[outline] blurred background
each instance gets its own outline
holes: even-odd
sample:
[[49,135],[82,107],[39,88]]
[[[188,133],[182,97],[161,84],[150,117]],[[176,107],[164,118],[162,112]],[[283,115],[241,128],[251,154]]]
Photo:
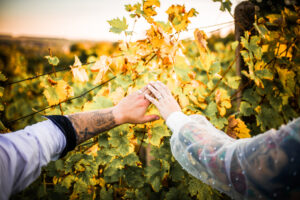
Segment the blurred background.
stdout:
[[[122,0],[89,0],[85,1],[79,0],[45,0],[41,1],[37,0],[0,0],[0,35],[9,35],[15,37],[25,36],[30,37],[39,37],[62,38],[76,40],[118,41],[123,37],[109,32],[109,25],[106,21],[117,17],[121,17],[130,15],[124,10],[124,5],[138,1]],[[198,16],[192,19],[190,29],[218,24],[233,21],[232,17],[229,13],[219,11],[220,3],[209,0],[162,0],[161,7],[157,9],[158,14],[155,18],[156,20],[167,21],[167,15],[164,11],[172,4],[185,4],[187,9],[194,8],[199,12]],[[136,24],[135,29],[134,39],[141,38],[148,27],[142,20]],[[226,24],[228,26],[220,31],[222,34],[226,34],[234,26]],[[192,30],[182,36],[189,37],[193,35]],[[241,0],[233,0],[233,10],[237,3],[241,2]],[[216,27],[202,29],[209,31],[216,29]],[[128,21],[129,25],[133,25],[133,19],[132,22]]]
[[[128,30],[134,30],[131,41],[144,38],[149,25],[144,19],[139,19],[134,26],[134,21],[125,10],[124,5],[142,1],[122,0],[53,0],[0,0],[0,70],[7,78],[3,97],[4,113],[1,113],[1,120],[9,130],[15,130],[36,122],[42,120],[41,115],[35,115],[12,123],[8,123],[47,105],[46,99],[43,94],[43,89],[40,85],[47,76],[7,86],[7,84],[51,71],[52,67],[43,56],[49,55],[49,51],[60,59],[60,64],[56,67],[58,71],[73,64],[75,55],[77,55],[83,63],[87,62],[89,57],[98,57],[102,55],[110,55],[118,52],[118,43],[125,39],[124,33],[119,35],[108,31],[110,27],[108,20],[125,17],[127,18]],[[187,10],[194,7],[199,13],[196,17],[191,17],[191,23],[186,32],[180,34],[181,39],[193,40],[193,33],[196,28],[204,30],[210,36],[209,46],[214,47],[216,41],[223,40],[224,45],[229,41],[234,41],[233,31],[234,27],[233,18],[229,13],[220,11],[220,2],[214,2],[210,0],[162,0],[160,8],[156,8],[158,15],[153,18],[158,21],[168,21],[168,15],[164,12],[173,4],[185,5]],[[90,83],[75,86],[75,95],[94,86]],[[234,0],[232,10],[241,0]],[[62,74],[66,80],[70,73]],[[84,102],[76,102],[79,108]],[[86,100],[92,99],[92,93]]]

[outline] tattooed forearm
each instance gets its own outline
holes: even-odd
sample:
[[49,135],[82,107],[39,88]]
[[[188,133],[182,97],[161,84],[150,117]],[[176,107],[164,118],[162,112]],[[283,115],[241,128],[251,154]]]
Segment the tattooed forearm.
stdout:
[[75,129],[77,136],[77,145],[93,137],[99,133],[106,131],[116,126],[116,121],[112,111],[112,109],[108,110],[96,111],[81,113],[74,114],[68,116],[72,123]]

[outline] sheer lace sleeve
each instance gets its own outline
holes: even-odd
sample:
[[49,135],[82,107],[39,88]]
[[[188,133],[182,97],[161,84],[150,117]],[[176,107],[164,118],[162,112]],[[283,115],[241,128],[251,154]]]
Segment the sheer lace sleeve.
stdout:
[[198,115],[187,116],[182,113],[178,112],[173,114],[167,119],[167,124],[173,132],[171,139],[171,148],[173,155],[183,168],[191,174],[205,183],[235,199],[277,199],[299,197],[300,179],[299,180],[300,166],[300,117],[287,125],[281,127],[278,131],[272,130],[252,138],[235,140],[226,135],[225,133],[215,128],[205,117]]

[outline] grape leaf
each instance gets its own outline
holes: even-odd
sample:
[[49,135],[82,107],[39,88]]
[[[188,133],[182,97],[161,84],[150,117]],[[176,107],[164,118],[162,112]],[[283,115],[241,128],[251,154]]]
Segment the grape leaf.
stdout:
[[49,64],[55,66],[57,66],[59,62],[59,60],[56,56],[52,57],[54,56],[45,56],[45,57],[48,61]]
[[126,22],[126,18],[124,16],[122,20],[121,20],[118,18],[111,20],[108,21],[108,22],[110,25],[111,26],[110,31],[111,32],[119,34],[124,31],[127,30],[128,26]]

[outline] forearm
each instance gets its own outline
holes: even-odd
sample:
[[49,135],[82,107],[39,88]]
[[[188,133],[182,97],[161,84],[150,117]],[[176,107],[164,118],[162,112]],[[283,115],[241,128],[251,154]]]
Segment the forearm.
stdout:
[[[172,152],[177,161],[191,174],[206,183],[236,199],[243,198],[255,199],[258,195],[264,199],[278,197],[286,198],[293,194],[299,187],[298,170],[300,166],[300,156],[296,153],[300,151],[299,140],[300,142],[300,118],[276,131],[272,130],[253,138],[236,140],[229,138],[222,132],[209,125],[206,119],[203,117],[198,120],[183,122],[181,126],[177,122],[173,127],[175,128],[171,139]],[[174,124],[167,120],[167,124],[172,129],[169,124]],[[286,184],[294,183],[287,188]],[[193,117],[188,118],[193,119]]]
[[18,192],[25,188],[39,176],[41,171],[41,168],[46,165],[52,160],[56,160],[60,157],[61,153],[65,147],[66,141],[64,136],[58,127],[48,120],[27,127],[24,129],[12,133],[0,134],[0,195],[0,199],[9,199],[10,194]]
[[76,142],[77,145],[89,139],[102,132],[106,131],[115,127],[123,123],[122,117],[120,113],[114,107],[110,108],[100,110],[85,112],[77,113],[69,115],[68,117],[71,122],[72,123],[75,130],[77,139]]

